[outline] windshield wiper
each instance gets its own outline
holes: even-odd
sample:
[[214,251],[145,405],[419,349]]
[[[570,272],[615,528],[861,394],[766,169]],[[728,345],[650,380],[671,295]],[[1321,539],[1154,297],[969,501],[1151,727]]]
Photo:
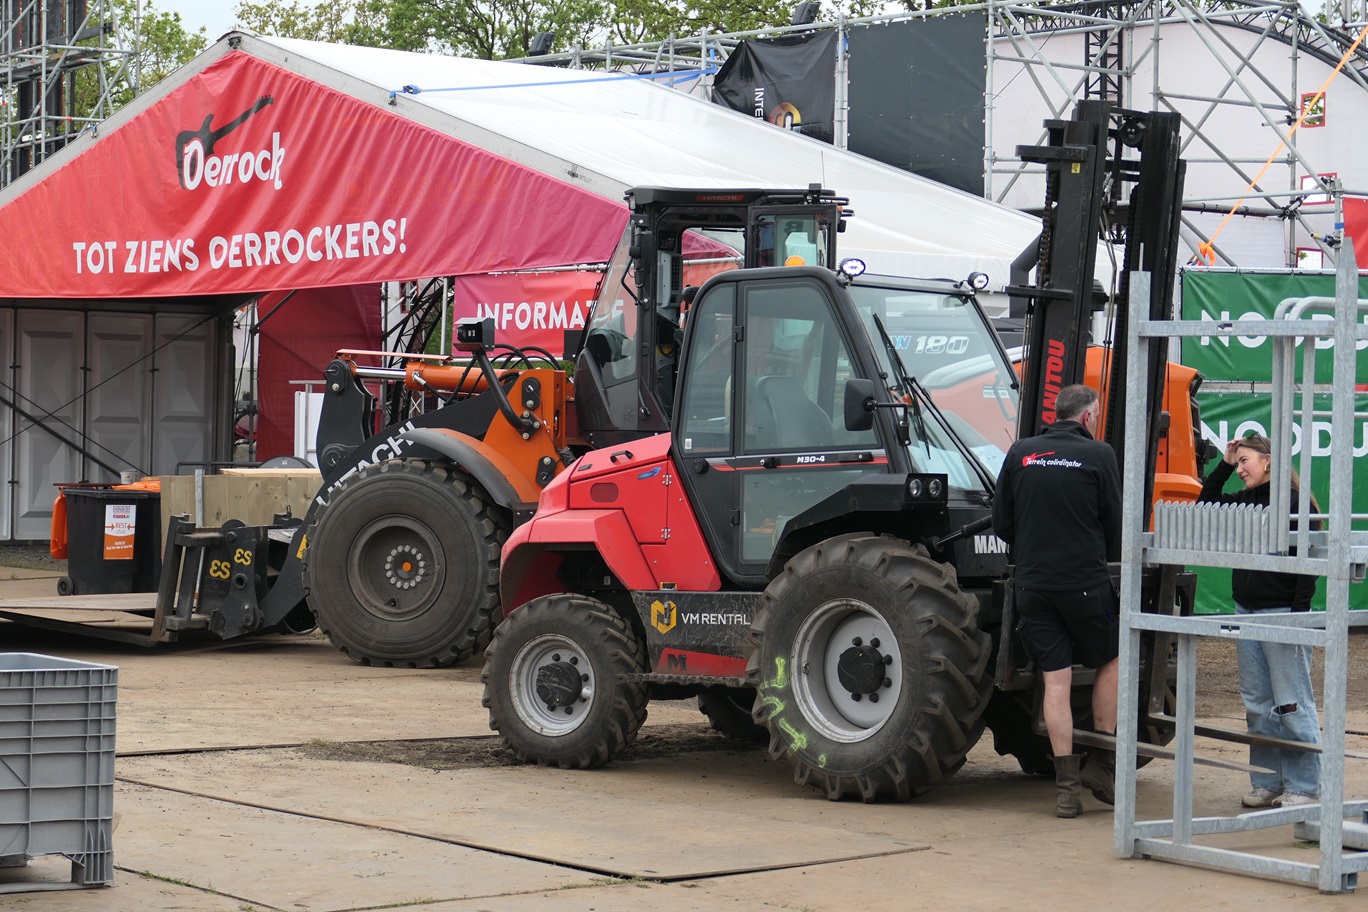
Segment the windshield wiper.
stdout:
[[905,365],[878,315],[874,314],[873,320],[883,342],[899,388],[905,395],[910,405],[917,432],[926,450],[928,458],[932,458],[930,444],[921,410],[922,403],[932,413],[933,417],[976,474],[987,492],[992,493],[995,487],[995,479],[987,470],[978,455],[969,448],[955,431],[944,414],[934,402],[928,390],[913,376],[906,371]]
[[[906,400],[910,407],[912,418],[916,427],[916,433],[926,448],[928,460],[931,456],[929,442],[917,397],[913,394],[913,380],[906,372],[905,367],[897,353],[896,349],[879,316],[874,314],[873,321],[878,331],[894,374],[895,388]],[[905,439],[904,443],[909,445],[910,441]]]

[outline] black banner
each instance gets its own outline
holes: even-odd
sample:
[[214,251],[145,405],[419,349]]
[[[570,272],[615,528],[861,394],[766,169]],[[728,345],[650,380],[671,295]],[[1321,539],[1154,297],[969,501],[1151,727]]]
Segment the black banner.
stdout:
[[982,197],[984,187],[985,99],[987,64],[986,13],[976,13],[856,27],[849,29],[849,150]]
[[716,76],[712,99],[717,103],[831,144],[834,136],[836,31],[827,30],[800,35],[751,39],[742,42],[728,58]]

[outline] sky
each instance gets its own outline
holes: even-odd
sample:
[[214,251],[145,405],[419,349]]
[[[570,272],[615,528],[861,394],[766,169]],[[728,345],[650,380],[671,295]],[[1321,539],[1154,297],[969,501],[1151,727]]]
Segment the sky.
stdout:
[[212,45],[219,36],[231,29],[234,23],[233,8],[236,4],[236,0],[150,0],[152,7],[158,11],[179,13],[186,30],[192,33],[202,27],[205,29],[207,42]]

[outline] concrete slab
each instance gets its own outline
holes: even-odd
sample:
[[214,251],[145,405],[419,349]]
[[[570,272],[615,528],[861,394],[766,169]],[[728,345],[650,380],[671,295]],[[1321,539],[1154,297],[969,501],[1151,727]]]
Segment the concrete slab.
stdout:
[[[1167,908],[1215,910],[1282,909],[1313,901],[1318,911],[1362,908],[1362,897],[1322,897],[1308,889],[1152,861],[1118,859],[1111,855],[1112,814],[1089,797],[1084,816],[1067,822],[1053,817],[1053,782],[1021,775],[1011,760],[997,757],[982,743],[954,781],[906,806],[833,803],[790,782],[785,770],[759,752],[629,760],[600,771],[572,772],[524,767],[436,772],[382,764],[310,760],[288,750],[235,754],[227,775],[211,755],[121,759],[120,773],[205,786],[204,776],[218,770],[213,786],[242,800],[269,799],[305,813],[343,809],[355,820],[456,837],[506,852],[565,852],[571,838],[582,842],[563,863],[637,871],[640,877],[691,876],[682,883],[592,885],[593,873],[583,873],[572,890],[499,895],[497,903],[485,899],[436,903],[434,911],[590,909],[600,912],[803,909],[833,912],[896,899],[898,907],[955,909],[1046,908],[1068,910]],[[879,855],[720,877],[719,857],[732,870],[814,846],[816,838],[830,860],[854,846],[878,846]],[[1243,789],[1242,776],[1215,768],[1198,774],[1199,811],[1231,814]],[[1159,817],[1170,799],[1167,766],[1155,763],[1141,773],[1142,812]],[[1242,838],[1242,846],[1309,861],[1315,851],[1297,844],[1286,827]],[[402,795],[425,795],[428,803],[405,811],[384,808],[389,788]],[[341,776],[352,786],[344,796],[336,792]]]
[[[0,624],[0,649],[44,654],[119,666],[117,751],[124,753],[299,744],[315,740],[339,741],[490,736],[487,711],[481,706],[480,659],[443,669],[391,669],[356,665],[320,635],[286,636],[274,635],[231,641],[204,638],[149,649]],[[702,719],[692,701],[653,703],[647,723]]]
[[[667,879],[707,877],[925,849],[929,845],[909,834],[872,831],[828,815],[785,812],[784,805],[811,801],[758,751],[737,755],[700,752],[635,769],[631,763],[596,771],[564,771],[520,766],[495,769],[427,770],[393,764],[319,760],[285,750],[236,753],[229,769],[214,755],[160,756],[120,758],[117,772],[121,781],[185,790],[195,794],[427,836],[505,854],[547,861],[603,875]],[[417,792],[426,796],[421,805],[403,801],[398,796]]]
[[[116,869],[114,884],[105,887],[57,892],[15,893],[4,896],[5,909],[26,912],[178,912],[245,912],[244,903],[238,899],[212,893],[152,876]],[[64,881],[69,879],[69,862],[59,856],[43,856],[33,860],[26,868],[0,869],[0,884],[9,882],[31,884],[38,880]]]
[[363,826],[352,826],[120,783],[115,799],[124,817],[115,841],[117,864],[127,870],[146,871],[255,904],[277,909],[342,910],[551,889],[587,879],[576,871]]
[[[52,584],[46,591],[54,595],[56,580],[66,574],[61,571],[29,568],[25,567],[0,566],[0,594],[7,598],[23,594],[14,591],[9,584],[14,581],[49,580]],[[0,551],[0,557],[4,553]]]
[[[42,596],[14,597],[8,596],[0,600],[0,610],[39,609],[57,612],[62,611],[69,612],[72,619],[79,619],[84,612],[137,612],[150,613],[155,611],[158,595],[153,592],[141,593],[105,594],[83,594],[62,596],[52,593]],[[5,592],[12,592],[11,586],[6,585]],[[0,577],[6,571],[0,567]]]

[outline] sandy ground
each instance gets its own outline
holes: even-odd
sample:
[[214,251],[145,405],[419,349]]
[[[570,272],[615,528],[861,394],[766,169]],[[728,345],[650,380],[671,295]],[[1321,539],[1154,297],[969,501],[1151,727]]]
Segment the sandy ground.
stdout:
[[[872,904],[945,909],[1226,909],[1363,908],[1363,897],[1323,895],[1311,888],[1113,854],[1113,814],[1089,796],[1083,817],[1065,822],[1053,817],[1053,783],[1021,774],[1013,759],[996,757],[986,737],[951,782],[903,806],[833,803],[793,783],[785,764],[712,732],[689,701],[653,703],[640,739],[606,769],[573,773],[515,764],[489,732],[475,665],[434,671],[356,667],[318,637],[270,637],[231,643],[208,640],[148,650],[0,626],[0,648],[108,663],[119,669],[113,887],[65,892],[27,892],[69,878],[62,856],[42,856],[23,869],[0,870],[0,882],[26,891],[0,897],[5,910],[192,910],[505,910],[849,910]],[[1242,728],[1232,642],[1203,642],[1200,656],[1198,717],[1209,724]],[[1231,815],[1247,785],[1244,773],[1200,765],[1195,772],[1196,814]],[[1348,748],[1368,753],[1368,636],[1352,636]],[[1314,864],[1317,847],[1293,840],[1290,825],[1217,840],[1222,844]],[[1138,773],[1139,819],[1169,817],[1173,765],[1158,760]],[[13,581],[0,569],[0,596],[25,585],[51,591],[52,571],[27,571]],[[1349,761],[1346,795],[1368,797],[1368,763]],[[1242,747],[1200,738],[1199,754],[1239,761]]]

